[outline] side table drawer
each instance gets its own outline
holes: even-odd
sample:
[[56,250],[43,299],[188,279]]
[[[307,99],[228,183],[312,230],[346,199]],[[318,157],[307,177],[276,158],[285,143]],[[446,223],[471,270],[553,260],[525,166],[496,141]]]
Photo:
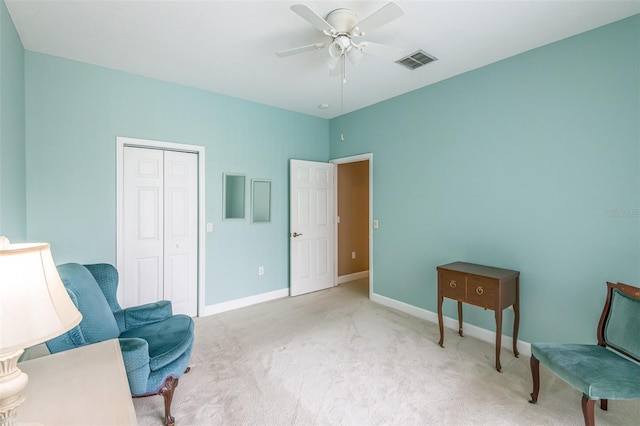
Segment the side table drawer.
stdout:
[[494,280],[489,278],[474,276],[467,276],[467,296],[466,301],[474,305],[489,309],[495,310],[496,306],[498,287],[498,283]]
[[449,271],[441,271],[440,274],[439,287],[443,296],[463,301],[466,299],[466,294],[465,290],[466,278],[465,274]]

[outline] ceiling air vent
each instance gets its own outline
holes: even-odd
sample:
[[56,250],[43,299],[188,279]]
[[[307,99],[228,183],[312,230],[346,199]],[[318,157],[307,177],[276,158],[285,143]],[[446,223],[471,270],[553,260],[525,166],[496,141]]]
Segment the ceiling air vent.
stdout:
[[422,50],[418,50],[412,54],[405,57],[395,62],[411,70],[414,70],[438,59],[428,54]]

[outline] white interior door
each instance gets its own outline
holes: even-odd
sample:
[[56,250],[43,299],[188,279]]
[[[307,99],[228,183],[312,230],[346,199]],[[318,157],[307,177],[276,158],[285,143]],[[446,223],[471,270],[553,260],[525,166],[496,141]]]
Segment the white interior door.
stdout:
[[290,160],[290,295],[294,296],[328,288],[334,286],[335,277],[334,210],[334,188],[335,164],[297,160]]
[[125,146],[123,156],[123,266],[120,271],[123,290],[123,306],[128,307],[165,299],[172,302],[174,313],[182,313],[193,316],[197,315],[198,267],[198,203],[197,199],[198,171],[197,154]]

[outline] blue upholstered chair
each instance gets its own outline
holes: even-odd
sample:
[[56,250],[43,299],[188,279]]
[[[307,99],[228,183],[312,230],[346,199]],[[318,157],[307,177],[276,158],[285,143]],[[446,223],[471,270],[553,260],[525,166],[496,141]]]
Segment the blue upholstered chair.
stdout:
[[71,298],[83,316],[81,323],[63,335],[46,342],[48,349],[54,353],[114,338],[119,340],[132,397],[139,397],[162,394],[165,405],[165,423],[172,426],[175,422],[170,409],[174,390],[178,383],[178,378],[187,371],[194,341],[194,321],[187,315],[172,315],[172,309],[170,301],[163,301],[122,309],[117,301],[116,294],[118,282],[118,271],[110,264],[81,265],[74,262],[57,266],[58,272]]
[[621,283],[607,283],[607,297],[597,330],[598,344],[532,343],[531,347],[532,355],[530,361],[533,383],[530,403],[537,403],[539,388],[539,367],[540,363],[546,366],[549,370],[582,393],[582,408],[585,425],[590,426],[595,425],[594,410],[595,401],[600,399],[602,409],[607,411],[609,399],[618,400],[640,399],[640,288]]

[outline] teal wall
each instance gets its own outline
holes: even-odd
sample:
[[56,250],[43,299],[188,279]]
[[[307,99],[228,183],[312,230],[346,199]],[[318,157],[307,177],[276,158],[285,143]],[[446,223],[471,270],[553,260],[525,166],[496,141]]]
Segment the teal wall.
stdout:
[[[50,241],[56,262],[116,262],[116,136],[123,136],[205,146],[206,153],[206,222],[213,222],[214,232],[206,234],[206,305],[288,288],[288,159],[293,158],[327,161],[329,121],[203,91],[37,53],[26,51],[25,55],[26,83],[27,179],[27,216],[29,240]],[[222,222],[222,179],[224,171],[247,175],[247,195],[251,178],[263,178],[272,180],[272,223],[251,225],[248,212],[244,221]],[[258,277],[258,266],[264,266],[266,275]]]
[[4,2],[0,2],[0,235],[6,236],[13,242],[25,242],[26,233],[25,138],[24,61],[24,50]]
[[[330,121],[330,157],[335,158],[367,152],[373,152],[374,218],[379,219],[379,229],[374,230],[373,276],[375,293],[436,312],[436,265],[458,260],[521,270],[521,339],[528,341],[595,341],[595,331],[604,300],[606,280],[640,284],[640,15],[487,66]],[[465,305],[465,321],[495,331],[493,314]],[[445,315],[456,317],[454,301],[445,301]],[[506,311],[504,332],[511,335],[512,312]],[[340,123],[344,126],[345,142],[339,142]]]
[[[527,341],[556,340],[593,341],[607,280],[640,283],[640,16],[634,17],[531,51],[344,116],[345,142],[339,142],[340,119],[328,121],[194,89],[23,50],[4,5],[0,1],[0,232],[15,240],[51,241],[56,262],[115,262],[116,250],[116,135],[205,146],[206,150],[206,221],[214,224],[214,232],[206,234],[206,305],[287,288],[288,277],[288,159],[324,160],[369,152],[374,153],[374,216],[381,225],[374,233],[374,292],[431,311],[436,311],[436,265],[461,260],[521,270],[521,339]],[[272,223],[252,225],[249,221],[222,222],[222,173],[242,173],[251,178],[272,180]],[[494,330],[492,314],[466,305],[465,321]],[[455,317],[454,302],[445,302],[445,314]],[[509,334],[511,315],[507,310],[505,332]],[[265,266],[265,276],[257,277],[257,266]]]

